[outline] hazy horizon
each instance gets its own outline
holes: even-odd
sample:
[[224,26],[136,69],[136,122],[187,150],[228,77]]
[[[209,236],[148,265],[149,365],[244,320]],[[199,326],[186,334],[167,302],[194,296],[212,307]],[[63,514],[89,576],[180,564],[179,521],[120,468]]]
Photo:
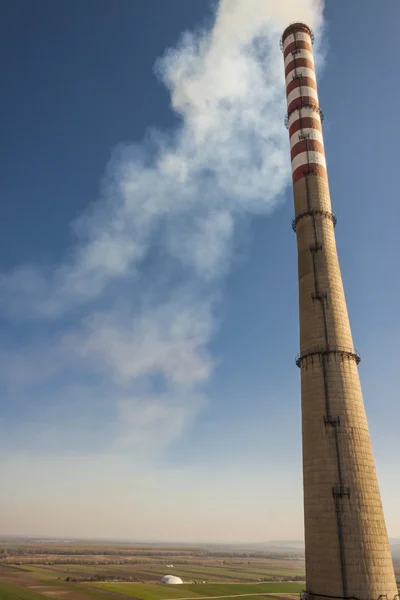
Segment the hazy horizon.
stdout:
[[[256,542],[245,540],[234,542],[229,542],[225,540],[213,541],[184,540],[172,539],[168,541],[156,539],[146,539],[102,537],[88,537],[72,536],[74,537],[63,536],[27,535],[14,535],[10,534],[4,535],[0,533],[0,539],[22,539],[34,541],[63,542],[68,543],[99,542],[136,545],[191,546],[197,545],[202,546],[222,546],[243,548],[250,547],[266,547],[277,548],[281,547],[285,549],[289,548],[295,550],[300,546],[303,548],[305,540],[278,539],[261,541]],[[390,545],[400,545],[400,538],[389,538]]]

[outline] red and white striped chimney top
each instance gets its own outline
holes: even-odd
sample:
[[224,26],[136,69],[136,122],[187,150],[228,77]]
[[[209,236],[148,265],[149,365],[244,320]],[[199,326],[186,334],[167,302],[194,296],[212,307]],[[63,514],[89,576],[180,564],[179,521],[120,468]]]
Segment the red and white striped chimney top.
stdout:
[[284,56],[287,102],[287,117],[290,141],[293,183],[295,183],[307,174],[313,174],[327,178],[325,155],[322,132],[322,112],[319,105],[318,94],[313,53],[313,34],[310,28],[302,23],[294,23],[286,28],[281,39],[281,46]]

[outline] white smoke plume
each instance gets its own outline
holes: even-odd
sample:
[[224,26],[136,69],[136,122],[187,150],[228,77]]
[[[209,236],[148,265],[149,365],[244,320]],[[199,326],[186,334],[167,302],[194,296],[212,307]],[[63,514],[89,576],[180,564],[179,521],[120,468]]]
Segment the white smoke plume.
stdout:
[[[273,208],[289,180],[288,140],[283,123],[285,104],[283,65],[278,38],[286,24],[301,19],[317,30],[322,24],[322,0],[219,0],[212,26],[183,34],[176,48],[170,49],[156,64],[156,74],[171,93],[171,107],[181,118],[181,125],[173,132],[150,131],[145,142],[116,148],[106,172],[100,198],[73,224],[74,244],[62,263],[49,268],[27,263],[2,276],[0,282],[4,309],[11,318],[34,318],[53,332],[51,339],[33,339],[30,346],[3,350],[0,375],[9,386],[10,395],[43,395],[43,386],[52,383],[58,398],[71,402],[91,399],[112,412],[113,424],[108,443],[143,444],[145,439],[166,443],[180,434],[205,402],[201,389],[213,372],[214,360],[207,348],[215,329],[215,308],[220,291],[220,281],[231,265],[235,232],[246,215],[265,214]],[[77,385],[67,388],[62,382],[66,372]],[[175,425],[166,429],[163,424],[166,418]]]

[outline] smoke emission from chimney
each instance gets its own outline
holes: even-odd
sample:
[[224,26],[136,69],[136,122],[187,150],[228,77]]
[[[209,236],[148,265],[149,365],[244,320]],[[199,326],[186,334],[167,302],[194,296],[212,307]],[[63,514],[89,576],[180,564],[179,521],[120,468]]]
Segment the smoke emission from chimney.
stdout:
[[[183,34],[176,48],[170,49],[156,62],[156,74],[170,91],[172,108],[181,118],[181,125],[173,132],[150,130],[144,142],[121,146],[114,151],[103,181],[101,196],[72,226],[73,244],[63,261],[50,267],[33,264],[20,265],[0,278],[3,308],[11,316],[58,322],[66,314],[73,315],[57,327],[57,336],[50,340],[33,340],[32,347],[20,346],[1,351],[7,360],[0,374],[14,391],[30,385],[33,398],[42,383],[52,381],[67,370],[79,379],[83,367],[97,379],[93,391],[85,389],[85,398],[96,397],[101,386],[105,401],[118,406],[119,421],[111,428],[109,443],[138,444],[167,443],[181,434],[205,401],[201,386],[212,374],[214,361],[207,347],[215,330],[215,308],[220,292],[220,283],[230,266],[234,249],[234,235],[246,216],[269,213],[290,181],[287,134],[282,122],[285,114],[284,85],[278,41],[283,25],[300,18],[316,29],[322,25],[323,2],[308,0],[220,0],[212,26]],[[175,427],[165,431],[162,419],[171,415]],[[154,376],[163,378],[162,394],[154,387]],[[59,389],[57,398],[66,393]]]

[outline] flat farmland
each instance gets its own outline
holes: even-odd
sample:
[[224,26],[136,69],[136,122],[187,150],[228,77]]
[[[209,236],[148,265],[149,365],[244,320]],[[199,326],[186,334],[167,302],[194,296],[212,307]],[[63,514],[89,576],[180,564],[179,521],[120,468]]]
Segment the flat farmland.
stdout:
[[[288,565],[277,560],[277,565],[273,561],[263,564],[247,564],[235,563],[224,565],[198,564],[186,565],[175,561],[174,566],[179,572],[181,578],[216,580],[231,579],[235,580],[252,581],[259,579],[278,577],[304,577],[304,567],[302,563],[292,565]],[[152,578],[156,578],[165,575],[165,568],[161,565],[149,565],[140,569],[143,575],[148,575]]]
[[247,597],[251,598],[260,597],[265,597],[266,594],[288,594],[299,593],[303,589],[304,585],[296,583],[288,583],[231,584],[215,583],[211,584],[185,585],[173,586],[154,584],[114,583],[97,583],[92,585],[106,591],[111,591],[124,594],[124,595],[142,600],[167,600],[211,598]]
[[17,585],[9,583],[0,582],[0,600],[43,600],[43,596],[31,591],[28,589],[24,589]]
[[11,579],[7,576],[8,581],[0,581],[0,600],[41,600],[48,599],[61,600],[62,598],[66,600],[90,600],[90,598],[102,598],[102,600],[115,600],[115,595],[108,594],[104,592],[101,596],[92,590],[87,590],[78,586],[65,586],[60,582],[42,581],[31,578],[15,577]]
[[154,564],[150,563],[138,565],[122,564],[87,564],[83,560],[81,564],[30,564],[14,565],[14,568],[22,572],[29,573],[43,579],[69,579],[86,580],[90,578],[99,579],[118,579],[142,582],[158,582],[165,574],[172,574],[177,575],[187,582],[241,582],[246,583],[262,581],[279,581],[283,579],[304,579],[304,569],[302,565],[291,566],[280,563],[276,564],[272,561],[265,565],[252,565],[234,564],[222,566],[199,563],[187,564],[181,564],[175,561],[173,567],[167,567],[165,563]]
[[[258,551],[253,555],[248,551],[212,546],[191,547],[187,546],[137,545],[119,543],[69,542],[22,540],[0,540],[0,600],[37,600],[45,598],[53,598],[59,600],[114,600],[118,598],[145,600],[178,600],[182,598],[228,598],[234,596],[250,600],[259,600],[267,594],[277,595],[296,594],[303,588],[304,570],[303,556],[280,553],[270,554]],[[185,583],[179,586],[165,586],[159,582],[164,575],[178,575]]]

